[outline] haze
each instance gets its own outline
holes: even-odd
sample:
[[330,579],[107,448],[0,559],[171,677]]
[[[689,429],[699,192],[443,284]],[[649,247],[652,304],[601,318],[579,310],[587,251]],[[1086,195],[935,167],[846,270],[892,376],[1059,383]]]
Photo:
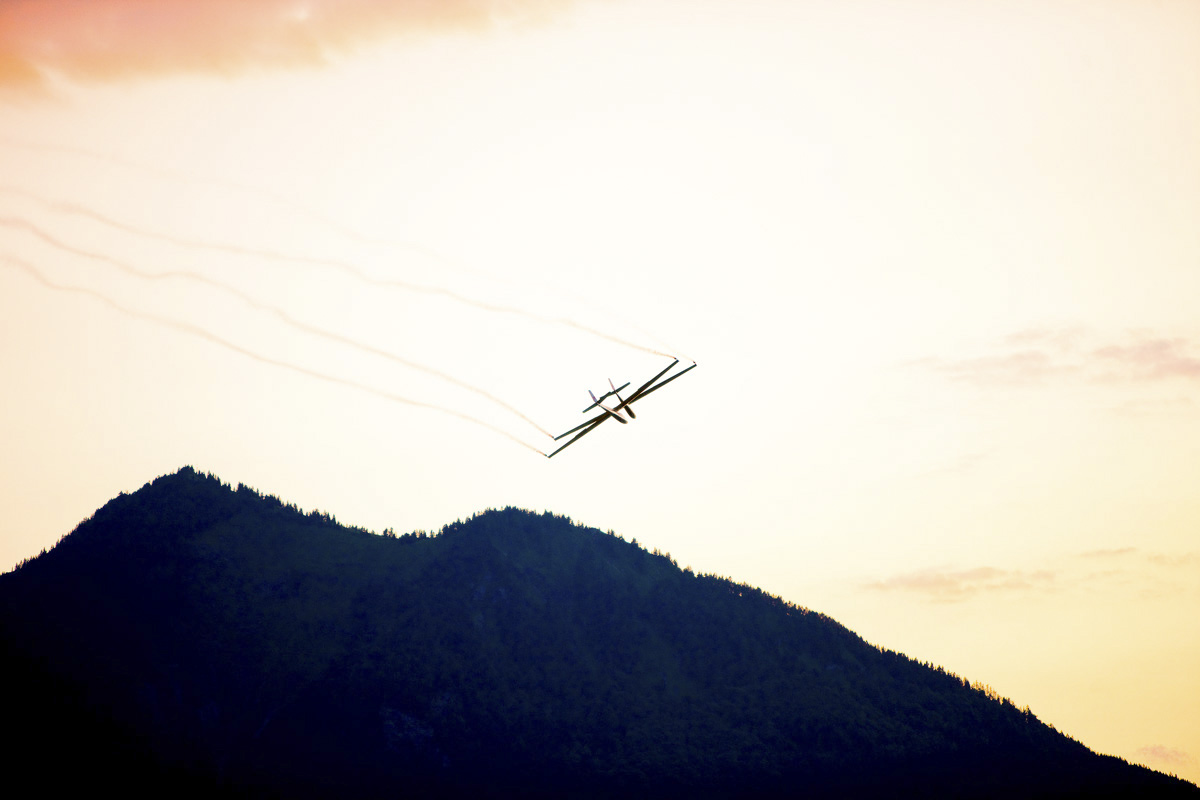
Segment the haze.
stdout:
[[[1194,481],[1200,446],[1200,147],[1200,6],[1191,2],[631,2],[186,2],[30,0],[0,6],[0,448],[5,566],[45,549],[112,496],[188,464],[376,531],[431,529],[491,506],[560,512],[829,615],[871,641],[985,683],[1094,749],[1200,781],[1200,500]],[[633,425],[606,425],[550,461],[547,436],[578,424],[589,390],[648,378],[669,362],[662,353],[700,362],[695,372],[639,404]]]

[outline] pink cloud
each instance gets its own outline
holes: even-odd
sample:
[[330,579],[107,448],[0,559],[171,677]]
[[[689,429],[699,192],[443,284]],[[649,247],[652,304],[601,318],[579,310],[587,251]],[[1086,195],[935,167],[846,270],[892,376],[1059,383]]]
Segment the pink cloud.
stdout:
[[47,72],[80,81],[101,81],[189,72],[232,74],[255,68],[275,68],[318,65],[357,46],[412,32],[485,28],[498,19],[539,19],[566,5],[568,0],[516,0],[502,4],[491,0],[7,0],[0,4],[0,86],[41,87]]
[[867,588],[885,591],[901,591],[922,594],[936,601],[949,602],[965,600],[984,592],[1015,591],[1052,588],[1056,576],[1054,572],[1046,570],[1029,571],[1013,570],[1004,570],[992,567],[977,567],[963,570],[923,570],[899,575],[867,584]]
[[1086,380],[1109,383],[1116,381],[1147,382],[1175,379],[1200,380],[1200,356],[1193,354],[1195,347],[1185,339],[1158,336],[1144,332],[1129,333],[1123,341],[1083,347],[1087,334],[1079,328],[1066,329],[1031,329],[1010,334],[1001,340],[999,352],[961,359],[929,358],[916,362],[955,380],[990,386],[1005,385],[1038,385],[1074,377]]
[[1200,359],[1190,354],[1187,341],[1177,338],[1155,338],[1139,337],[1129,344],[1121,345],[1111,345],[1097,349],[1093,354],[1099,366],[1109,366],[1116,371],[1118,377],[1137,379],[1157,379],[1177,377],[1192,379],[1200,378]]
[[1162,745],[1151,745],[1142,747],[1135,751],[1136,756],[1149,762],[1170,766],[1181,766],[1191,763],[1193,759],[1190,754],[1183,750]]

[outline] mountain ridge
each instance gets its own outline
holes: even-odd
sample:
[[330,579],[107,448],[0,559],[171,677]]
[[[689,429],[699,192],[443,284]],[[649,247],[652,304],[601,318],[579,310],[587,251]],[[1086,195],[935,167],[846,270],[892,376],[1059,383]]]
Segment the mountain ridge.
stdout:
[[635,788],[661,795],[785,795],[801,785],[813,796],[954,794],[979,797],[1091,795],[1195,796],[1192,785],[1094,753],[986,688],[867,642],[829,618],[732,580],[682,570],[670,557],[553,514],[500,508],[448,525],[438,534],[377,535],[340,525],[326,512],[305,513],[266,494],[185,468],[110,501],[48,551],[0,577],[0,626],[6,660],[19,665],[33,688],[15,716],[32,731],[40,714],[78,724],[114,742],[115,754],[167,785],[205,786],[206,791],[291,796],[382,796],[400,785],[425,794],[618,794]]

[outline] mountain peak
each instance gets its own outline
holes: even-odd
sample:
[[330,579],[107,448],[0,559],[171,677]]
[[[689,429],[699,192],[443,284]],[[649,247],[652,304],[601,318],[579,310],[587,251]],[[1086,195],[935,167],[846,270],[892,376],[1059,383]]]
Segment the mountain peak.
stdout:
[[71,754],[99,772],[136,760],[154,781],[296,796],[375,796],[413,787],[433,793],[593,794],[791,794],[802,785],[810,795],[927,794],[994,797],[1121,788],[1176,793],[1190,785],[1092,753],[1012,704],[947,672],[870,645],[836,622],[748,586],[682,569],[669,557],[554,514],[503,507],[448,525],[437,535],[377,536],[186,467],[109,502],[49,552],[0,580],[4,656],[29,686],[12,716],[25,729],[29,763],[61,754],[57,726],[70,723],[90,745]]

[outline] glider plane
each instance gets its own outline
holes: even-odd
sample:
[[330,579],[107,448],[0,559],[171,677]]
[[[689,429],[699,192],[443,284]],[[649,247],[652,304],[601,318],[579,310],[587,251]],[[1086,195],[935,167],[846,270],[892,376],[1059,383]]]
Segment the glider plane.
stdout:
[[[660,380],[678,364],[679,360],[675,359],[671,364],[623,399],[620,394],[630,385],[628,382],[619,387],[615,386],[610,378],[610,390],[599,397],[589,390],[593,402],[583,410],[584,414],[598,407],[602,412],[553,439],[558,441],[574,434],[575,435],[546,456],[552,457],[609,419],[615,419],[623,425],[636,417],[631,405],[698,366],[695,362],[691,365],[663,380]],[[605,400],[611,397],[617,399],[615,404],[606,404]]]

